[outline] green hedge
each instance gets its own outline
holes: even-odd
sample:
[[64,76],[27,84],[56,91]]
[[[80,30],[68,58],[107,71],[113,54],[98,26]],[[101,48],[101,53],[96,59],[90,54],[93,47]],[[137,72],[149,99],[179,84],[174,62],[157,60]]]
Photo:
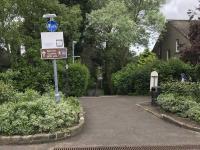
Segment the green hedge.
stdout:
[[52,132],[59,131],[68,127],[72,126],[78,122],[80,110],[80,106],[78,100],[72,97],[66,98],[62,96],[61,102],[57,104],[54,99],[54,93],[46,94],[41,96],[36,92],[32,90],[28,90],[24,93],[18,93],[15,98],[11,101],[3,103],[0,107],[1,107],[0,112],[0,135],[25,135],[41,133],[47,133]]
[[179,95],[184,96],[188,96],[188,95],[193,97],[193,99],[197,101],[200,100],[200,83],[192,82],[167,82],[163,84],[161,84],[161,86],[162,92],[165,93]]
[[76,64],[70,64],[68,70],[65,72],[64,73],[62,81],[62,87],[61,87],[64,94],[68,96],[76,96],[78,97],[84,95],[86,91],[88,85],[89,79],[89,72],[88,68],[84,65],[79,63],[74,63]]
[[186,117],[196,121],[200,123],[200,93],[199,95],[200,88],[200,84],[198,83],[190,83],[186,82],[182,83],[178,82],[170,82],[172,83],[167,83],[162,85],[162,94],[158,96],[157,101],[158,105],[159,105],[166,111],[173,113],[175,113],[182,116],[182,117]]
[[5,72],[0,73],[0,80],[2,80],[6,83],[10,83],[16,90],[23,92],[27,89],[33,89],[41,93],[43,93],[47,92],[46,89],[48,86],[53,85],[53,68],[49,68],[49,65],[45,63],[41,66],[31,66],[27,65],[22,67],[23,68],[18,68],[15,70],[8,70]]
[[158,60],[156,60],[150,63],[148,63],[144,65],[132,64],[128,64],[126,67],[112,75],[113,88],[114,88],[116,94],[119,94],[126,95],[130,93],[141,94],[147,94],[149,93],[150,81],[150,73],[155,70],[159,73],[159,83],[176,80],[180,80],[181,78],[181,73],[184,73],[188,75],[188,76],[192,76],[193,74],[193,67],[185,63],[178,59],[172,59],[168,61],[167,62]]

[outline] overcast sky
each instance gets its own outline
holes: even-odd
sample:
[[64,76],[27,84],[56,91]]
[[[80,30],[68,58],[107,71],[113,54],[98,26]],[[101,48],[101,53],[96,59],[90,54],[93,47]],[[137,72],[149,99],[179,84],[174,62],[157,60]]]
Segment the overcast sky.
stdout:
[[161,9],[161,10],[165,16],[167,20],[168,19],[180,19],[178,20],[188,19],[187,10],[190,9],[195,9],[198,5],[198,0],[167,0],[167,4],[164,5]]
[[[181,20],[188,20],[189,18],[187,14],[188,9],[196,10],[195,9],[197,6],[198,8],[198,0],[167,0],[167,3],[161,8],[161,12],[163,13],[166,18],[166,19]],[[149,48],[152,50],[157,39],[155,38],[150,38]],[[134,47],[133,46],[133,50],[135,50],[138,55],[140,53],[144,51],[144,47],[142,47],[138,46],[138,48]]]

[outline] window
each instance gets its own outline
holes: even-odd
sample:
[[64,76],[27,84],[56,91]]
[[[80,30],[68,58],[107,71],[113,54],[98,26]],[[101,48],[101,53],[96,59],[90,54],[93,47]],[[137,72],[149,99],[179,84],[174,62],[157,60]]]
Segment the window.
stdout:
[[176,39],[176,52],[178,53],[180,51],[179,48],[179,39]]

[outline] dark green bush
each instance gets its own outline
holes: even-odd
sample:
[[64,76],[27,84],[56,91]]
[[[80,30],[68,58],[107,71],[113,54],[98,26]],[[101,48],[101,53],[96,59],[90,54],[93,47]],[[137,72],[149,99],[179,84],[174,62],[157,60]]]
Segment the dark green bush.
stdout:
[[[78,122],[80,110],[80,106],[77,99],[71,97],[66,99],[67,98],[62,97],[61,102],[57,104],[52,96],[54,94],[47,94],[36,98],[35,95],[38,96],[37,92],[27,91],[22,98],[17,101],[5,103],[1,105],[0,114],[0,135],[24,135],[42,133],[46,133],[53,132],[64,129],[68,127],[72,126]],[[33,101],[30,99],[34,99]]]
[[4,82],[12,84],[13,87],[17,90],[23,92],[27,89],[33,89],[41,93],[47,92],[46,91],[46,87],[53,85],[53,73],[52,75],[53,69],[49,69],[48,65],[37,66],[35,67],[26,65],[21,68],[17,68],[17,70],[16,71],[12,70],[9,70],[0,74],[0,80],[3,80]]
[[12,85],[8,84],[6,84],[2,81],[0,79],[0,104],[2,104],[2,103],[10,101],[14,99],[16,92]]
[[116,94],[126,94],[130,93],[141,94],[147,94],[149,93],[150,81],[150,73],[155,70],[159,73],[159,83],[162,83],[168,81],[180,80],[181,78],[181,73],[184,73],[191,77],[193,67],[189,65],[184,63],[178,59],[173,59],[166,62],[158,60],[156,60],[153,62],[142,65],[133,64],[129,64],[124,68],[116,73],[113,74],[112,77],[113,86]]
[[135,79],[134,78],[134,73],[136,72],[132,71],[137,69],[137,66],[133,64],[128,64],[127,66],[120,71],[116,73],[115,72],[112,76],[112,80],[115,93],[120,94],[125,94],[132,93],[134,90],[135,92],[134,87],[134,83]]
[[162,92],[165,93],[172,94],[180,96],[189,96],[187,95],[194,97],[192,98],[198,102],[199,102],[200,98],[200,83],[188,82],[167,82],[163,84],[161,84]]
[[79,63],[74,63],[76,64],[70,64],[68,69],[64,74],[62,82],[63,82],[62,89],[63,93],[68,96],[76,96],[78,97],[83,95],[84,94],[85,94],[88,84],[89,78],[89,72],[88,68],[84,65]]

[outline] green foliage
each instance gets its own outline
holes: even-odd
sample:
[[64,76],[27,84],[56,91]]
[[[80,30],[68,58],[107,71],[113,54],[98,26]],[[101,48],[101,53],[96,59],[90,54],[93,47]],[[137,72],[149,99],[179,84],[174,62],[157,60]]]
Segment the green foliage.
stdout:
[[191,108],[197,105],[197,104],[193,99],[193,97],[189,96],[176,96],[173,94],[161,94],[157,99],[157,103],[166,111],[168,111],[174,113],[180,114],[182,116],[187,117],[186,112]]
[[200,104],[197,104],[197,105],[188,110],[187,113],[188,117],[192,119],[193,120],[194,120],[199,123],[200,123]]
[[188,76],[192,76],[193,71],[192,70],[193,67],[189,65],[184,63],[181,61],[177,59],[173,59],[166,62],[158,60],[153,61],[143,65],[139,64],[130,64],[128,65],[120,71],[117,72],[112,75],[112,80],[114,89],[117,94],[126,94],[130,93],[141,94],[148,94],[150,85],[150,76],[151,72],[155,70],[159,73],[159,83],[164,83],[167,81],[176,81],[181,79],[181,73],[184,73],[188,75]]
[[134,73],[136,72],[132,71],[137,69],[137,66],[133,64],[128,64],[127,66],[120,71],[117,71],[119,72],[113,74],[112,76],[112,80],[114,89],[117,94],[127,94],[133,92],[134,88],[133,85],[134,87],[134,81],[135,81],[134,77]]
[[2,72],[0,74],[0,81],[1,79],[4,83],[9,84],[15,85],[13,84],[15,84],[15,80],[20,74],[20,72],[18,71],[14,71],[10,69],[6,70],[8,71]]
[[[121,69],[129,63],[130,63],[133,58],[133,54],[129,50],[130,45],[138,44],[147,46],[150,34],[148,31],[156,32],[163,28],[164,23],[164,19],[159,10],[160,5],[162,2],[162,0],[148,1],[140,0],[142,1],[124,0],[110,0],[108,1],[104,0],[100,1],[94,0],[90,0],[94,6],[94,10],[90,13],[86,15],[88,24],[86,25],[86,29],[84,34],[85,40],[89,46],[92,46],[93,51],[91,53],[91,48],[86,47],[82,55],[86,54],[85,59],[89,59],[91,61],[86,61],[91,65],[96,64],[103,67],[104,76],[104,90],[105,94],[113,94],[112,87],[111,74]],[[101,46],[106,41],[106,47]],[[92,53],[94,51],[96,52]]]
[[9,84],[5,84],[1,79],[0,81],[0,104],[5,103],[3,102],[7,102],[14,99],[15,95],[15,91],[16,92],[13,87],[13,86]]
[[54,95],[53,97],[48,94],[41,96],[36,92],[32,90],[29,90],[24,93],[18,93],[16,97],[19,98],[18,101],[9,102],[1,105],[0,114],[0,134],[5,135],[25,135],[41,133],[46,133],[58,131],[66,129],[68,127],[72,126],[78,122],[80,110],[80,106],[78,100],[72,97],[66,98],[62,97],[61,102],[57,104],[54,99]]
[[63,93],[68,96],[76,96],[78,97],[83,95],[84,94],[85,94],[88,84],[89,80],[89,72],[86,66],[79,63],[74,63],[76,64],[70,64],[68,69],[65,73],[63,79],[63,86],[62,84]]
[[194,100],[199,101],[200,99],[200,83],[188,82],[166,82],[168,83],[161,84],[162,92],[165,93],[179,95],[184,96],[188,96],[188,95],[192,96]]
[[166,111],[180,115],[183,117],[185,117],[189,118],[198,122],[200,122],[200,93],[199,95],[200,88],[200,84],[198,83],[190,83],[184,82],[186,83],[174,82],[170,82],[172,83],[167,83],[162,85],[162,94],[158,96],[157,101],[158,104]]
[[140,54],[138,58],[138,63],[137,61],[138,65],[143,65],[154,62],[157,58],[155,53],[150,52],[147,48],[143,53]]
[[13,65],[15,67],[11,70],[12,69],[8,69],[6,72],[0,73],[0,79],[4,81],[13,85],[13,86],[16,90],[24,92],[27,88],[36,90],[41,93],[43,93],[46,91],[46,87],[53,84],[53,70],[52,63],[50,63],[47,61],[41,60],[40,55],[37,51],[38,50],[30,49],[29,49],[26,54],[25,54],[19,59],[17,64]]

